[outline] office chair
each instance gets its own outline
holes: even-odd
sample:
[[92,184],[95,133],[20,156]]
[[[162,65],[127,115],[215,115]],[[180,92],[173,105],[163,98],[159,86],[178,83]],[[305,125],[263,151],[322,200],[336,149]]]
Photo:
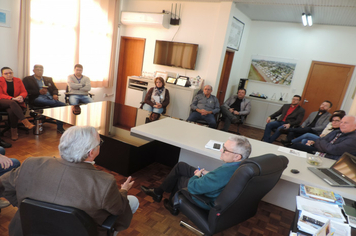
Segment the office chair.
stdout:
[[[40,119],[42,123],[48,123],[57,124],[55,119],[49,118],[47,118],[43,116],[39,117],[43,112],[43,109],[50,108],[52,107],[50,106],[38,106],[34,104],[34,99],[29,99],[28,106],[30,110],[30,116],[34,118],[34,120]],[[31,98],[31,94],[28,94],[28,97]],[[58,96],[61,96],[59,93]]]
[[[97,230],[97,224],[88,214],[81,210],[72,207],[59,205],[26,198],[21,202],[20,209],[20,213],[23,235],[26,236],[34,235],[69,236],[94,236],[98,235]],[[117,218],[117,216],[110,215],[101,226],[102,227],[107,230],[107,235],[113,235],[114,229],[113,227]]]
[[[69,92],[69,88],[67,84],[66,88],[65,97],[65,103],[68,104],[69,104],[69,96],[72,95],[67,92]],[[96,95],[88,92],[88,96],[93,99],[93,95],[94,96]]]
[[[0,136],[3,136],[5,132],[9,131],[11,128],[10,121],[9,123],[9,118],[6,120],[4,120],[4,125],[1,125],[0,128],[3,128],[0,133]],[[29,130],[20,122],[19,121],[17,129],[18,128],[20,130],[24,130],[26,134],[29,134]],[[0,110],[0,121],[2,121],[2,116],[7,116],[8,118],[8,112],[5,110]],[[26,107],[27,107],[28,101],[28,100],[26,97],[24,101],[25,101]],[[23,113],[26,114],[27,110],[27,108],[25,110],[24,108]]]
[[252,217],[256,214],[259,202],[276,184],[279,180],[282,173],[287,166],[288,162],[287,158],[283,156],[277,156],[274,154],[267,154],[252,158],[242,161],[241,166],[237,169],[224,189],[215,201],[215,206],[208,210],[203,209],[194,204],[193,196],[205,203],[204,196],[191,195],[186,189],[178,191],[174,197],[174,207],[176,207],[196,225],[199,229],[196,229],[185,222],[181,221],[179,225],[184,226],[193,231],[205,235],[212,235],[222,231],[240,223]]
[[[239,129],[241,124],[242,126],[247,117],[247,115],[242,115],[241,118],[237,124],[236,122],[237,129],[236,134],[239,135],[240,135]],[[225,118],[226,120],[225,116],[224,118],[221,112],[220,111],[218,116],[217,123],[217,127],[219,127],[221,121],[224,122],[225,122]],[[231,125],[233,125],[232,123]]]

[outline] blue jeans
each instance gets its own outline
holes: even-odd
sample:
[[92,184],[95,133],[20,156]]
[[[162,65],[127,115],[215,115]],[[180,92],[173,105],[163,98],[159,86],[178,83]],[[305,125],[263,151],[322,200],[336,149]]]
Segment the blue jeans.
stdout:
[[[62,106],[66,106],[66,104],[62,102],[52,99],[48,98],[50,97],[38,96],[34,101],[34,105],[42,107],[43,106],[58,107]],[[58,130],[62,130],[63,128],[63,122],[59,121],[57,121],[57,128]]]
[[319,138],[321,138],[318,135],[310,133],[305,133],[307,134],[304,134],[296,138],[291,141],[293,144],[296,143],[302,142],[300,143],[305,144],[307,144],[305,143],[309,140],[313,140],[314,141]]
[[79,103],[84,104],[90,103],[94,101],[88,96],[86,95],[70,95],[69,98],[69,104],[72,105],[78,105]]
[[[13,165],[6,169],[5,169],[0,166],[0,176],[11,170],[16,168],[20,166],[20,162],[16,159],[12,158],[9,158],[12,160],[13,164]],[[2,147],[0,147],[0,154],[5,155],[5,149]]]
[[152,112],[161,114],[162,113],[164,109],[162,108],[154,108],[149,105],[145,103],[142,108],[142,109]]
[[200,112],[193,111],[188,118],[187,121],[190,121],[195,122],[199,120],[203,120],[207,122],[210,128],[215,128],[217,127],[216,120],[214,114],[209,114],[204,116],[199,113]]
[[[270,143],[273,143],[280,135],[281,134],[279,130],[282,128],[284,128],[283,125],[286,122],[282,121],[273,121],[267,124],[266,125],[263,138],[263,141]],[[272,136],[271,137],[271,133],[273,129],[277,129]]]

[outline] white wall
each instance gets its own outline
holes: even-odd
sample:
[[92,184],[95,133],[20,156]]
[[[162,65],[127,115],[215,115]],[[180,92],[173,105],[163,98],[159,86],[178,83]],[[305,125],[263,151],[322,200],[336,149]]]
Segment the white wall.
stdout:
[[[247,93],[258,92],[266,94],[270,98],[275,92],[278,96],[282,93],[288,93],[288,102],[294,94],[302,94],[312,60],[334,63],[347,64],[356,65],[356,59],[355,55],[356,49],[356,45],[354,41],[356,37],[356,27],[350,27],[315,25],[311,27],[303,27],[301,23],[285,23],[252,21],[249,34],[241,70],[232,73],[230,77],[247,78],[251,61],[251,55],[259,55],[292,59],[297,59],[297,65],[291,86],[281,86],[258,82],[249,81]],[[351,95],[356,85],[355,72],[350,82],[349,88],[346,94],[342,109],[348,111],[352,102]],[[327,94],[324,98],[327,99]]]
[[18,44],[17,38],[18,38],[19,14],[20,4],[20,0],[0,0],[0,9],[10,11],[11,17],[11,28],[4,27],[0,27],[0,36],[1,40],[0,47],[0,68],[7,66],[14,70],[16,77],[17,65],[17,56],[18,52],[17,48]]
[[[210,84],[214,87],[218,87],[218,82],[223,61],[225,38],[227,28],[232,4],[231,2],[224,2],[220,3],[216,2],[180,2],[146,1],[124,0],[122,7],[122,11],[148,12],[162,12],[162,10],[171,11],[171,4],[176,3],[181,4],[181,21],[180,26],[170,26],[169,29],[135,26],[120,25],[121,36],[125,36],[145,38],[146,42],[143,66],[143,70],[148,72],[161,71],[175,72],[184,75],[194,77],[199,75],[205,80],[205,84]],[[154,50],[156,40],[164,40],[199,44],[197,63],[195,70],[189,70],[153,64]],[[216,94],[216,90],[212,92]]]
[[[241,72],[244,72],[245,70],[243,66],[246,59],[245,57],[246,51],[247,46],[249,42],[249,37],[251,25],[251,21],[252,22],[249,18],[236,8],[235,4],[233,5],[232,6],[231,13],[228,25],[229,27],[227,31],[227,35],[229,34],[231,25],[231,21],[233,20],[233,17],[235,17],[239,20],[245,24],[243,33],[242,38],[240,43],[240,47],[238,51],[235,51],[234,56],[233,62],[230,74],[230,77],[227,89],[226,91],[225,100],[229,98],[232,95],[237,93],[238,84],[241,77],[242,78],[246,78],[240,76]],[[228,35],[226,38],[226,42],[227,44]]]

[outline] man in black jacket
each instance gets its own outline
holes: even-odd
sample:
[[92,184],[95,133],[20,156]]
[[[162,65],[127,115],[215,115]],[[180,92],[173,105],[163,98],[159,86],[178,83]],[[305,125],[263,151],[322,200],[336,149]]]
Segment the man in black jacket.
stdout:
[[[300,124],[304,116],[305,110],[301,107],[298,105],[301,99],[300,95],[295,95],[292,100],[292,103],[283,105],[279,110],[267,118],[266,122],[267,122],[263,138],[263,141],[270,143],[273,143],[280,135],[280,129],[288,129],[296,125]],[[279,116],[278,120],[270,122],[272,121],[270,120],[277,117]],[[271,137],[271,133],[273,129],[277,129],[272,136]]]
[[[47,77],[43,76],[43,65],[35,65],[33,70],[34,74],[32,76],[28,76],[23,79],[23,82],[28,93],[30,101],[29,100],[30,104],[37,106],[42,107],[46,106],[53,107],[65,106],[65,103],[58,101],[58,90],[53,81],[51,77]],[[62,133],[64,132],[63,123],[57,120],[57,132]]]

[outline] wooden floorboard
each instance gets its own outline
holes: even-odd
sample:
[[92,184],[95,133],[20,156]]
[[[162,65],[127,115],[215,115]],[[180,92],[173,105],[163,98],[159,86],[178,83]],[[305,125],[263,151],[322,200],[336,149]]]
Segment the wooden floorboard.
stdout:
[[[169,172],[170,168],[158,163],[153,164],[131,175],[135,181],[133,188],[128,193],[137,196],[140,202],[140,207],[134,215],[130,226],[127,230],[120,232],[119,235],[132,236],[144,236],[171,235],[175,236],[184,235],[195,235],[190,231],[179,226],[179,223],[182,219],[188,223],[192,224],[182,213],[177,216],[172,215],[163,207],[163,201],[160,203],[153,202],[152,198],[144,195],[140,190],[140,185],[145,185],[154,187],[159,185],[164,179]],[[256,215],[250,219],[217,235],[232,236],[232,235],[245,236],[284,236],[289,234],[289,229],[295,213],[261,201]],[[61,135],[56,132],[56,125],[52,124],[44,124],[45,132],[41,135],[26,134],[22,131],[19,131],[19,140],[14,142],[9,139],[9,134],[5,135],[4,140],[12,143],[14,147],[5,149],[8,157],[16,158],[22,162],[28,157],[33,156],[59,156],[58,146]],[[3,209],[0,214],[0,236],[8,235],[8,226],[17,209],[11,206]],[[240,133],[248,137],[260,140],[263,134],[263,130],[244,126],[240,126]],[[124,182],[125,178],[117,173],[109,171],[97,165],[97,168],[112,174],[115,176],[118,186]],[[230,132],[236,132],[236,126],[232,125]],[[168,198],[168,194],[163,196]]]

